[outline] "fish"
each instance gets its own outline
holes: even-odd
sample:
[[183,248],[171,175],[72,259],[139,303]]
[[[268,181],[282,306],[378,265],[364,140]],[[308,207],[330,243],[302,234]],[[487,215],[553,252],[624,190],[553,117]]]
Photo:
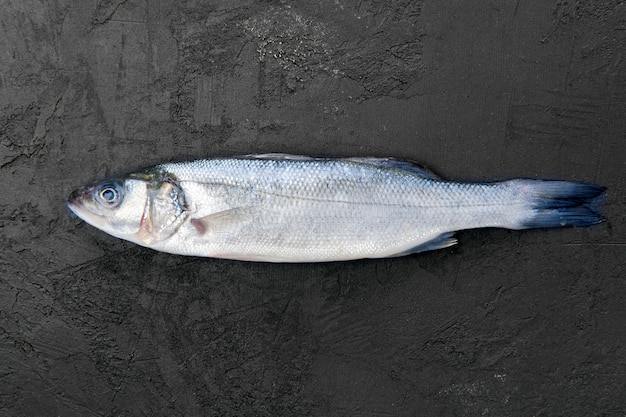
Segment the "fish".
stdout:
[[458,243],[453,233],[460,230],[480,228],[502,228],[518,230],[533,228],[580,227],[598,224],[604,220],[601,210],[607,188],[595,184],[554,180],[518,179],[490,182],[461,182],[444,180],[426,168],[413,162],[400,159],[365,157],[328,158],[272,153],[166,163],[78,188],[68,196],[67,205],[74,214],[87,223],[111,235],[155,250],[174,254],[260,262],[301,263],[396,257],[449,247]]

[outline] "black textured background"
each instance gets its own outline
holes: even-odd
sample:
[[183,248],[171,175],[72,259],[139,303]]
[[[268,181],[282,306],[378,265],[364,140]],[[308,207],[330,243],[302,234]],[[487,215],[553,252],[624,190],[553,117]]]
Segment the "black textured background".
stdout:
[[[2,0],[0,10],[0,416],[626,416],[626,195],[623,190],[626,179],[626,3],[620,0],[448,0],[180,1],[170,0]],[[82,183],[165,161],[255,152],[283,152],[335,156],[392,156],[420,161],[451,180],[490,180],[522,176],[596,182],[609,187],[605,223],[594,228],[521,232],[486,230],[460,233],[460,246],[398,259],[307,265],[276,265],[181,257],[156,252],[114,239],[72,217],[63,204],[67,194]]]

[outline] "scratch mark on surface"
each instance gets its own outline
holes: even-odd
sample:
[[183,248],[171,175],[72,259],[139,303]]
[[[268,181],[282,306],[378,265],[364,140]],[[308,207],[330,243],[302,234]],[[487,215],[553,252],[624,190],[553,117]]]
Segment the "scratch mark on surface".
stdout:
[[565,243],[562,245],[567,246],[608,246],[606,247],[615,246],[626,246],[626,242],[606,242],[596,243],[590,242],[588,243],[582,242],[580,243]]
[[102,25],[111,20],[113,16],[119,8],[120,7],[125,4],[129,0],[123,0],[114,6],[113,10],[109,13],[109,14],[102,18],[95,17],[92,21],[92,26],[90,30],[94,28],[97,25]]
[[71,265],[67,267],[62,268],[51,271],[44,274],[47,277],[53,276],[59,274],[64,274],[69,272],[76,273],[81,271],[103,260],[111,260],[126,252],[124,251],[121,251],[103,255],[75,265]]
[[215,320],[229,317],[237,315],[258,309],[264,307],[271,305],[286,299],[287,298],[291,298],[291,296],[286,296],[284,297],[280,297],[276,299],[271,299],[266,302],[256,304],[252,304],[244,307],[237,310],[230,311],[224,314],[216,316]]
[[519,7],[520,1],[521,0],[517,0],[516,3],[514,10],[513,17],[515,17],[517,15]]
[[[138,347],[139,343],[142,338],[147,326],[147,322],[144,320],[141,328],[138,333],[137,337],[133,345],[132,350],[128,358],[126,369],[128,371],[130,371],[132,363],[137,361],[135,361],[135,357]],[[157,292],[161,282],[161,276],[160,274],[156,284],[148,307],[148,311],[152,311],[152,306],[154,305]],[[116,397],[122,390],[127,384],[127,381],[129,377],[127,373],[124,377],[120,383],[119,388],[115,390],[112,398],[112,402],[115,401]]]
[[622,168],[618,176],[615,188],[617,190],[621,190],[620,186],[623,176],[626,167],[626,163],[625,162],[622,166]]
[[284,321],[285,314],[287,311],[290,304],[292,300],[292,296],[289,296],[286,301],[285,304],[280,313],[279,319],[277,321],[274,331],[274,336],[273,341],[274,343],[278,339],[280,326],[281,326]]

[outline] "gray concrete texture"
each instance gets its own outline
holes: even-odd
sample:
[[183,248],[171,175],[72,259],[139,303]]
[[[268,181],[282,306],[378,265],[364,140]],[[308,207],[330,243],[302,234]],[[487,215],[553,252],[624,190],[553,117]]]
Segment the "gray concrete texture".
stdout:
[[[626,412],[626,209],[626,76],[625,71],[626,3],[617,0],[333,1],[1,0],[0,15],[0,416],[624,416]],[[514,231],[492,230],[461,232],[459,246],[403,258],[326,264],[278,265],[182,257],[155,252],[111,237],[79,221],[66,210],[63,198],[78,185],[160,162],[256,152],[282,152],[331,156],[391,156],[419,161],[448,179],[483,181],[516,177],[549,178],[595,182],[608,187],[605,224],[585,229]]]

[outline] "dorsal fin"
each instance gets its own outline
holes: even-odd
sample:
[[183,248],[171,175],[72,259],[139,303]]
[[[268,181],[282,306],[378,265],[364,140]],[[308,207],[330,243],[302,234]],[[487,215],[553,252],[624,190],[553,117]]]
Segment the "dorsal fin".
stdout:
[[241,156],[240,158],[251,159],[258,159],[281,160],[288,160],[301,161],[314,160],[327,159],[325,158],[316,158],[308,156],[282,153],[267,153],[265,154],[250,154]]
[[[416,163],[408,161],[391,158],[361,157],[352,157],[348,158],[340,158],[339,160],[349,161],[355,163],[366,164],[384,168],[401,170],[410,172],[425,178],[432,179],[441,179],[436,174],[424,167]],[[281,153],[268,153],[264,154],[251,154],[242,156],[239,158],[256,159],[281,160],[306,161],[316,161],[331,160],[334,158],[314,157]]]
[[352,158],[347,158],[347,160],[359,163],[368,164],[386,168],[402,170],[411,172],[425,178],[432,179],[440,179],[440,177],[426,168],[416,163],[392,158],[357,157]]

